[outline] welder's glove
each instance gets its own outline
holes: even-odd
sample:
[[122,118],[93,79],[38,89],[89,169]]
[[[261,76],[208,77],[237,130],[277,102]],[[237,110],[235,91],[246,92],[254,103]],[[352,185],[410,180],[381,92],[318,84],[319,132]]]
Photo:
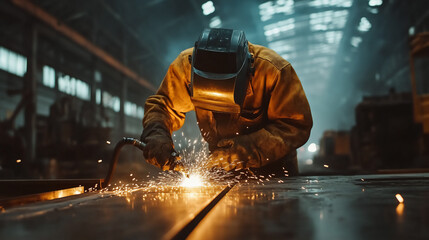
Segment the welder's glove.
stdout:
[[243,169],[251,167],[260,167],[261,165],[260,161],[261,157],[260,157],[256,147],[250,135],[243,135],[228,139],[224,139],[218,142],[217,146],[218,148],[213,151],[209,157],[207,165],[208,169],[215,168],[220,168],[226,170],[226,171]]
[[147,144],[143,152],[143,154],[147,162],[159,167],[164,170],[168,167],[167,164],[171,158],[171,154],[175,151],[173,142],[170,133],[163,124],[158,123],[154,123],[147,126],[143,131],[141,138],[142,143],[143,142]]

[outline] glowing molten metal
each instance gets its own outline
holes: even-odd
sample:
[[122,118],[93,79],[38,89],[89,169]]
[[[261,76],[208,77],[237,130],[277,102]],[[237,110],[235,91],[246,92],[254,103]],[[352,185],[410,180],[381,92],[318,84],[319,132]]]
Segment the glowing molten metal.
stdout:
[[204,185],[204,184],[201,178],[197,175],[192,175],[192,174],[188,177],[184,176],[180,185],[183,187],[193,188],[194,187],[200,187]]

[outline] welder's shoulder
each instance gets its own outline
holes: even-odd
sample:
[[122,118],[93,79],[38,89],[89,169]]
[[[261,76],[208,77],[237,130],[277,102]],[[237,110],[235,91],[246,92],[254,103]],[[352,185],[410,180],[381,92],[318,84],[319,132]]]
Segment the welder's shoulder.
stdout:
[[194,48],[189,48],[184,50],[179,54],[178,58],[179,58],[184,61],[187,60],[185,61],[189,61],[189,58],[192,57],[193,51]]
[[290,65],[290,63],[273,50],[263,46],[254,44],[249,44],[250,51],[254,53],[255,61],[263,61],[268,63],[273,66],[277,69],[280,70],[289,65]]
[[179,54],[174,61],[170,64],[170,68],[171,68],[180,69],[178,68],[185,70],[186,72],[191,65],[190,62],[192,56],[193,50],[193,48],[188,48],[190,49],[186,49],[179,53]]

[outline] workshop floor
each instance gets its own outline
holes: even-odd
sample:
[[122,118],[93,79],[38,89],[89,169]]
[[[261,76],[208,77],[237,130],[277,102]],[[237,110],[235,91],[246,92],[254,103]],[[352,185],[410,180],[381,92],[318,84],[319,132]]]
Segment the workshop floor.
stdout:
[[[397,174],[395,175],[319,176],[272,179],[257,183],[237,184],[205,215],[187,239],[429,239],[429,174]],[[8,209],[0,213],[0,239],[168,239],[174,237],[182,229],[223,190],[224,186],[185,189],[181,188],[145,189],[120,196],[110,193],[91,193]],[[400,194],[404,199],[403,203],[398,202],[395,194]]]

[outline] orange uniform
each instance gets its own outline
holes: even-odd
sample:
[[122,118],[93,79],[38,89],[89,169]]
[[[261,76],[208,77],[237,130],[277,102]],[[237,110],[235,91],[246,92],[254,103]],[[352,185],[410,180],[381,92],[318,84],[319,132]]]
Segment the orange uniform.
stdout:
[[[191,100],[189,87],[191,82],[191,64],[189,60],[193,52],[193,47],[180,53],[178,57],[172,62],[164,79],[156,94],[148,98],[145,105],[145,114],[143,120],[143,127],[156,123],[162,125],[171,132],[177,130],[183,125],[186,113],[190,111],[195,110],[202,135],[209,144],[210,150],[214,152],[216,156],[217,165],[227,170],[238,168],[259,168],[280,161],[296,164],[296,149],[304,144],[308,139],[312,126],[312,117],[308,102],[299,79],[290,63],[273,51],[265,47],[249,43],[249,51],[254,59],[254,74],[250,80],[243,106],[242,112],[238,115],[216,113],[211,111],[195,108]],[[242,148],[238,146],[233,156],[228,156],[228,151],[222,151],[223,147],[232,145],[236,141],[247,147]]]

